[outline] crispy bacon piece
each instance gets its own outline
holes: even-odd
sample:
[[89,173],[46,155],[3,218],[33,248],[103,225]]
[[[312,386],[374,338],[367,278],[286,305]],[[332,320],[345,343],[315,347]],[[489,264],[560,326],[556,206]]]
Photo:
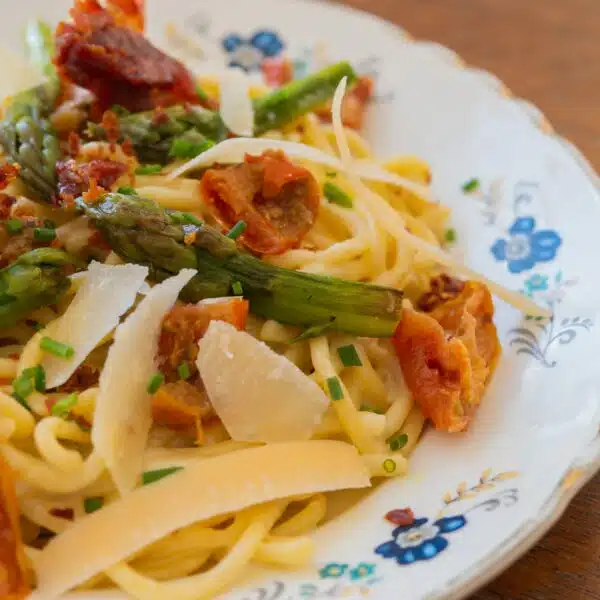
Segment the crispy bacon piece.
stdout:
[[393,340],[406,382],[414,398],[426,417],[430,418],[437,429],[449,432],[457,432],[466,429],[481,400],[500,353],[500,346],[495,327],[492,320],[494,311],[490,291],[480,283],[468,281],[450,297],[439,300],[428,314],[409,309],[405,310]]
[[[342,105],[342,121],[345,126],[355,130],[360,130],[363,125],[364,119],[368,105],[373,95],[374,87],[374,82],[372,78],[368,76],[362,76],[358,80],[349,90],[345,96]],[[331,122],[331,101],[326,106],[316,112],[323,121]]]
[[195,370],[195,363],[198,353],[198,342],[203,336],[212,320],[226,321],[241,330],[245,329],[249,306],[248,301],[238,297],[233,297],[206,301],[199,305],[190,304],[175,306],[164,318],[158,347],[159,347],[157,358],[159,367],[169,381],[178,379],[177,369],[183,362],[187,362],[191,370]]
[[73,23],[59,23],[56,34],[57,53],[55,61],[62,77],[93,92],[101,109],[106,109],[116,104],[133,111],[149,110],[157,106],[165,107],[177,103],[190,102],[195,103],[199,102],[193,77],[182,63],[166,55],[154,46],[138,31],[122,25],[120,18],[115,19],[115,7],[120,6],[120,14],[124,15],[137,4],[135,0],[114,0],[111,4],[113,14],[102,8],[96,0],[77,0],[75,7],[72,11]]
[[4,600],[22,600],[28,596],[30,589],[27,573],[25,552],[20,529],[20,514],[15,489],[15,480],[13,472],[2,456],[0,456],[0,597]]
[[95,184],[107,191],[128,169],[127,165],[116,161],[96,159],[86,163],[78,163],[72,159],[57,162],[56,170],[58,181],[58,195],[64,202],[71,202],[89,190]]
[[0,190],[4,190],[12,181],[16,179],[19,173],[20,168],[18,164],[6,163],[0,166]]
[[4,193],[0,193],[0,220],[6,220],[10,218],[12,206],[17,202],[17,198],[13,196],[8,195]]
[[207,170],[202,180],[203,194],[214,216],[227,230],[243,219],[247,227],[240,239],[250,249],[259,254],[280,254],[299,245],[316,220],[319,206],[320,191],[316,180],[308,170],[291,163],[282,151],[267,151],[260,156],[246,155],[245,162],[234,166]]

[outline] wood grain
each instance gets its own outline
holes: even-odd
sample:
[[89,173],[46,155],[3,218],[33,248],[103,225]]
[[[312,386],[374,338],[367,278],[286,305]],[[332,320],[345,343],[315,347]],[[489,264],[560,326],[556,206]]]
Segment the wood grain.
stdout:
[[[600,171],[600,0],[343,0],[348,4],[371,12],[399,24],[415,37],[437,41],[457,51],[468,63],[495,73],[516,95],[530,100],[544,112],[560,134],[575,143]],[[555,528],[531,551],[495,581],[474,596],[472,600],[600,600],[600,475],[590,483],[573,502]]]

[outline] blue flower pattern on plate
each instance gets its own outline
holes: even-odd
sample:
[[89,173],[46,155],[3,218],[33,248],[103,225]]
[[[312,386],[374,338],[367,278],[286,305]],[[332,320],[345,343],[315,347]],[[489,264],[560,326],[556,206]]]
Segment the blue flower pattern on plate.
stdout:
[[343,576],[349,568],[349,564],[334,563],[330,563],[320,569],[319,574],[321,578],[339,578]]
[[532,274],[524,283],[524,288],[523,293],[529,297],[533,297],[534,293],[542,291],[547,291],[549,286],[548,282],[549,280],[548,276],[544,275],[536,274]]
[[440,518],[432,523],[426,518],[417,518],[411,524],[397,527],[392,533],[393,539],[378,546],[374,551],[385,558],[394,558],[401,565],[409,565],[419,561],[432,559],[448,547],[448,540],[441,534],[448,534],[463,528],[467,522],[463,514],[449,517]]
[[239,67],[247,71],[259,69],[264,59],[277,56],[284,50],[284,43],[280,37],[276,32],[267,29],[257,31],[249,38],[244,38],[237,34],[229,34],[222,41],[222,46],[229,56],[229,66],[234,67]]
[[536,221],[532,216],[517,218],[509,230],[510,240],[498,239],[491,248],[491,252],[497,261],[506,261],[510,272],[516,274],[532,269],[537,263],[550,261],[554,259],[563,240],[555,230],[536,230]]

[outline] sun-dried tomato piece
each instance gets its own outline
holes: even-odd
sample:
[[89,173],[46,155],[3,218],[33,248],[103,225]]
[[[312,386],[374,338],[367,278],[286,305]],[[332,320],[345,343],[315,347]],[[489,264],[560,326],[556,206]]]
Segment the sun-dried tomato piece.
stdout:
[[[342,121],[345,126],[355,130],[359,130],[363,127],[364,120],[369,103],[373,95],[374,87],[374,82],[372,78],[368,76],[363,76],[349,89],[344,98],[342,105]],[[323,121],[331,121],[331,101],[325,106],[316,112]]]
[[[73,23],[59,23],[56,34],[57,53],[55,62],[62,77],[93,92],[100,108],[107,109],[114,105],[120,105],[132,111],[139,111],[186,102],[199,103],[196,86],[192,76],[182,63],[168,56],[151,44],[140,32],[119,24],[114,15],[100,6],[96,0],[78,0],[72,13]],[[122,8],[128,4],[134,4],[133,0],[121,0],[122,12],[127,12]]]
[[202,180],[203,194],[214,216],[226,230],[240,221],[246,222],[246,229],[240,239],[248,248],[259,254],[280,254],[299,245],[316,220],[320,199],[320,191],[317,183],[311,172],[290,162],[283,152],[266,151],[262,156],[246,156],[244,163],[228,167],[207,170]]
[[15,488],[15,477],[10,467],[0,454],[0,598],[7,600],[22,600],[28,596],[30,589],[27,573],[25,550],[21,535],[20,524],[20,513]]
[[486,286],[470,281],[465,283],[462,291],[446,301],[439,302],[430,313],[423,313],[408,309],[404,311],[393,341],[407,385],[424,415],[431,420],[437,429],[449,432],[456,432],[466,429],[480,403],[500,353],[500,345],[493,319],[494,310],[490,293]]

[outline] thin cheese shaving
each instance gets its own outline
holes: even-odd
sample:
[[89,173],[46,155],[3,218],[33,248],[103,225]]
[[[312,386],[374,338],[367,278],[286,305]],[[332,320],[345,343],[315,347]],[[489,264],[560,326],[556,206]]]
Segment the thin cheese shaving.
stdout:
[[177,275],[152,288],[136,309],[116,331],[114,342],[109,352],[101,375],[92,431],[92,440],[96,450],[104,460],[118,489],[122,494],[131,491],[135,486],[142,469],[144,452],[151,423],[151,399],[147,391],[148,380],[156,372],[155,359],[162,320],[166,312],[173,306],[180,292],[197,271],[185,268]]
[[358,195],[369,200],[375,216],[380,222],[383,228],[387,229],[394,236],[406,242],[409,246],[418,251],[426,258],[446,267],[459,274],[484,284],[489,288],[491,292],[516,308],[531,316],[548,317],[552,315],[551,311],[540,306],[527,297],[504,287],[490,280],[469,267],[453,259],[448,253],[412,234],[407,230],[402,216],[397,212],[380,196],[367,187],[361,180],[362,174],[351,168],[355,164],[352,158],[344,126],[342,120],[342,104],[346,88],[346,80],[342,79],[336,90],[332,104],[332,124],[338,150],[350,179]]
[[43,335],[59,341],[72,347],[75,352],[72,358],[66,360],[44,352],[41,363],[46,373],[46,384],[48,389],[59,386],[66,382],[88,355],[119,323],[119,319],[132,305],[148,274],[148,269],[142,266],[132,265],[111,266],[92,262],[83,277],[81,286],[65,313],[46,327]]
[[343,489],[365,488],[370,485],[367,469],[354,447],[343,442],[323,440],[269,445],[238,451],[188,464],[184,469],[148,486],[139,488],[125,497],[82,519],[50,541],[35,561],[38,587],[29,600],[54,600],[69,590],[176,530],[219,515],[235,513],[247,507],[282,498]]
[[329,399],[318,385],[283,355],[278,354],[261,341],[225,322],[213,321],[199,344],[197,365],[212,405],[233,440],[244,441],[278,442],[310,439],[329,404]]
[[249,137],[253,135],[254,125],[254,112],[252,100],[250,96],[250,83],[247,75],[241,69],[233,68],[228,70],[220,77],[220,113],[224,123],[230,131],[236,135]]

